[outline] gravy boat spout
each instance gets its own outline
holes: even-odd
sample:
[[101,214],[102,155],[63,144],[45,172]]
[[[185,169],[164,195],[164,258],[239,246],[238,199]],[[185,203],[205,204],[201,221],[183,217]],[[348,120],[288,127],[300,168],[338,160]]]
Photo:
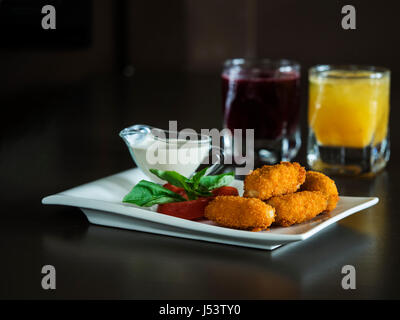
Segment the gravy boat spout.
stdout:
[[152,127],[145,125],[140,124],[136,124],[136,125],[131,126],[124,129],[120,131],[119,136],[127,143],[129,148],[131,142],[133,142],[132,140],[143,138],[147,135],[151,134],[152,128]]

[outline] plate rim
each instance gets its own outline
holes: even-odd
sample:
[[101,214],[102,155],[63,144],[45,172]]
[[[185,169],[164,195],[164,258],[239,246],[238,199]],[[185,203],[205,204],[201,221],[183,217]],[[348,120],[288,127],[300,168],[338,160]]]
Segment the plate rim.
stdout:
[[55,194],[42,198],[42,204],[49,205],[62,205],[95,210],[137,218],[144,220],[189,230],[222,236],[233,237],[250,240],[280,241],[284,242],[304,240],[312,236],[328,226],[355,213],[373,206],[379,202],[379,198],[375,197],[357,197],[341,196],[341,198],[363,199],[364,202],[348,209],[318,224],[318,225],[303,233],[293,234],[286,234],[254,232],[201,223],[167,215],[144,209],[135,205],[123,203],[118,203],[110,201],[93,199],[69,195],[62,193]]

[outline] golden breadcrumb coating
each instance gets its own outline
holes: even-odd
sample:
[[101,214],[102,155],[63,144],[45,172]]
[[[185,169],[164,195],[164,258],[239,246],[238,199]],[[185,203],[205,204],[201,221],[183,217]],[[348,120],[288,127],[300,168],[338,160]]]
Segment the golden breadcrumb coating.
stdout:
[[327,176],[319,172],[311,171],[307,171],[306,175],[306,179],[304,183],[301,187],[301,190],[308,191],[319,191],[323,193],[328,196],[328,205],[326,211],[329,212],[333,210],[336,206],[339,199],[338,191],[334,181]]
[[299,163],[282,162],[274,166],[266,165],[255,170],[246,177],[244,181],[244,197],[258,198],[262,200],[267,200],[273,196],[277,196],[292,193],[297,191],[302,183],[305,181],[306,171]]
[[245,198],[238,196],[218,196],[212,201],[211,201],[205,209],[205,216],[206,218],[215,222],[222,226],[241,229],[249,229],[253,231],[259,231],[268,228],[274,220],[274,214],[275,210],[269,205],[258,199],[254,198]]
[[301,191],[295,193],[273,197],[265,202],[275,208],[275,219],[274,224],[286,227],[294,224],[303,222],[313,218],[325,210],[326,210],[328,202],[327,196],[318,191]]

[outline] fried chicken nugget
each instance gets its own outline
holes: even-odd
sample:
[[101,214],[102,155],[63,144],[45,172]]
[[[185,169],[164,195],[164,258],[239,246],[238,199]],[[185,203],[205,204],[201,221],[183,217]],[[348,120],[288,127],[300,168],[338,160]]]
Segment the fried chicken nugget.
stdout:
[[333,210],[336,206],[339,199],[338,191],[334,181],[327,176],[319,172],[311,171],[307,171],[305,181],[300,190],[305,191],[319,191],[323,193],[328,196],[328,205],[326,211],[329,212]]
[[240,229],[248,229],[252,231],[259,231],[265,229],[271,225],[274,220],[275,211],[271,206],[256,198],[245,198],[238,196],[218,196],[212,201],[211,201],[205,209],[205,217],[217,223],[222,226]]
[[273,197],[265,202],[275,208],[275,219],[274,224],[286,227],[309,220],[313,218],[325,210],[326,210],[328,203],[328,199],[326,195],[318,191],[301,191],[295,193]]
[[266,165],[253,171],[253,172],[246,176],[244,183],[244,197],[258,198],[265,201],[273,196],[278,196],[295,192],[299,189],[300,185],[305,181],[306,171],[299,163],[281,162],[280,164],[274,165]]

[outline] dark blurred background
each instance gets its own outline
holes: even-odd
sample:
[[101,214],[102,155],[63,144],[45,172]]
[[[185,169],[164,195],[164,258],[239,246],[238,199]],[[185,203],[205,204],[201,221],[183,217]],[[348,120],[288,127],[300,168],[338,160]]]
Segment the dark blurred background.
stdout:
[[[398,30],[396,15],[397,9],[396,1],[351,1],[357,12],[357,30],[342,30],[340,23],[342,16],[341,9],[349,1],[285,0],[278,1],[260,0],[196,0],[148,1],[120,0],[76,1],[53,0],[2,0],[0,4],[1,46],[1,66],[3,81],[8,92],[37,87],[71,84],[101,75],[119,74],[124,73],[130,75],[133,69],[138,71],[174,72],[178,71],[217,75],[224,60],[233,57],[250,57],[291,58],[299,61],[305,70],[311,65],[318,63],[351,63],[384,65],[396,72],[400,67],[398,56],[399,46],[395,40]],[[53,4],[57,13],[57,30],[43,30],[40,24],[42,16],[40,9],[45,4]]]
[[[397,74],[400,70],[397,10],[396,1],[351,1],[356,9],[356,30],[341,29],[342,9],[347,1],[241,0],[173,0],[169,1],[89,0],[74,1],[56,0],[2,0],[0,4],[0,101],[3,112],[1,119],[1,187],[7,203],[15,203],[23,194],[23,198],[39,205],[41,197],[131,167],[132,163],[122,141],[118,136],[119,130],[134,123],[144,123],[163,128],[168,128],[168,120],[177,120],[180,129],[188,127],[196,129],[222,127],[220,78],[221,66],[225,59],[239,57],[287,58],[296,60],[302,64],[302,122],[303,144],[299,157],[304,164],[307,100],[307,69],[314,64],[327,63],[352,63],[384,66],[392,70],[392,107],[399,101]],[[56,30],[41,28],[41,7],[51,3],[56,9]],[[391,109],[391,123],[399,115],[395,107]],[[399,137],[392,136],[393,142]]]
[[[400,57],[398,1],[278,0],[172,0],[168,1],[142,0],[82,0],[78,1],[64,0],[1,0],[0,5],[0,102],[2,113],[0,120],[0,157],[2,216],[0,232],[6,241],[0,241],[1,250],[6,257],[2,266],[10,286],[1,286],[3,297],[29,297],[48,294],[34,287],[40,282],[39,267],[43,265],[42,241],[45,236],[66,239],[84,234],[88,224],[80,211],[74,208],[41,206],[42,197],[133,167],[133,163],[118,132],[130,124],[143,123],[167,129],[169,120],[177,120],[180,128],[222,128],[220,75],[222,62],[227,58],[243,57],[287,58],[297,60],[302,66],[302,125],[303,145],[297,160],[305,165],[305,150],[307,98],[307,69],[312,65],[323,63],[364,64],[383,66],[392,69],[391,120],[392,127],[398,118]],[[356,30],[342,30],[341,25],[341,7],[350,3],[356,7]],[[56,9],[56,30],[41,29],[41,7],[51,3]],[[339,188],[349,195],[367,196],[376,191],[363,188],[363,182],[358,180],[356,189],[342,187],[338,179]],[[392,157],[388,167],[394,167],[398,158],[399,130],[392,132]],[[15,284],[25,280],[33,285],[22,287]]]
[[[0,102],[4,114],[1,118],[1,161],[3,185],[19,193],[27,191],[33,182],[42,184],[34,190],[59,191],[53,182],[66,183],[71,175],[69,170],[78,171],[83,180],[98,176],[94,167],[105,173],[115,172],[130,165],[130,160],[117,134],[120,129],[135,123],[145,123],[166,129],[169,120],[177,120],[181,128],[190,127],[195,129],[221,127],[221,101],[219,76],[224,59],[236,57],[261,57],[294,59],[301,63],[303,84],[302,109],[303,123],[306,112],[307,94],[307,69],[312,65],[322,63],[350,63],[379,65],[392,69],[392,86],[397,86],[397,74],[400,70],[397,10],[396,1],[351,1],[356,9],[357,30],[342,30],[341,25],[341,9],[348,1],[286,0],[277,1],[259,0],[178,0],[164,1],[104,0],[92,1],[36,0],[2,0],[0,4],[0,69],[1,85]],[[56,30],[41,29],[41,7],[51,3],[56,9]],[[396,90],[392,90],[392,106],[399,100]],[[37,179],[39,175],[49,175],[58,180]],[[391,120],[397,116],[396,108],[392,108]]]

